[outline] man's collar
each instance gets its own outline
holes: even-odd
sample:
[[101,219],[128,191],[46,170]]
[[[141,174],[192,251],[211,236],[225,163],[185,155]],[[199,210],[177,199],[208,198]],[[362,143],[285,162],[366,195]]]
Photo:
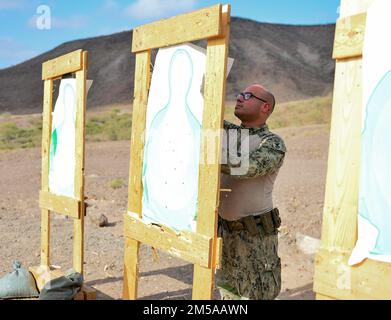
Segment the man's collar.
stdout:
[[240,127],[242,129],[247,129],[249,130],[249,134],[264,134],[269,133],[269,129],[267,124],[265,124],[260,127],[247,128],[242,125],[244,124],[241,124]]

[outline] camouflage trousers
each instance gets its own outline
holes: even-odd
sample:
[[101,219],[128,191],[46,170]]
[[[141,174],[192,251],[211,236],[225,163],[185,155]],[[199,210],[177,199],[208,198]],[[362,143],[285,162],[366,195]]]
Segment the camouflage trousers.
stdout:
[[261,226],[257,226],[259,229],[259,235],[253,236],[246,230],[240,230],[230,231],[225,223],[222,223],[223,220],[219,217],[218,235],[223,239],[222,260],[222,268],[217,270],[216,275],[216,285],[223,300],[270,300],[275,299],[280,292],[281,288],[281,261],[278,255],[278,237],[277,232],[267,236]]

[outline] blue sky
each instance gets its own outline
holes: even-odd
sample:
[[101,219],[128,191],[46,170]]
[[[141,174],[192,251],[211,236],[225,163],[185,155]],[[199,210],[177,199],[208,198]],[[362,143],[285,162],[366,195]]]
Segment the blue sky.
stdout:
[[[81,0],[77,1],[63,0],[0,0],[0,69],[19,63],[51,49],[67,41],[113,33],[132,29],[137,26],[150,22],[220,3],[231,3],[231,16],[237,16],[263,22],[290,24],[316,24],[335,23],[338,16],[338,8],[341,0],[240,0],[222,1],[200,0]],[[39,29],[36,21],[43,21],[43,11],[36,12],[42,4],[47,15],[50,9],[50,29]]]

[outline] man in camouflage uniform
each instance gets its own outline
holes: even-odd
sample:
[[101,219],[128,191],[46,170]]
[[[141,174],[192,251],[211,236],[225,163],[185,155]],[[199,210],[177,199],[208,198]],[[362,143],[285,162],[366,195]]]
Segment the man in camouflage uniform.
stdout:
[[[258,84],[254,84],[247,87],[244,92],[238,95],[235,110],[235,114],[242,122],[240,126],[225,121],[224,126],[228,143],[223,142],[223,160],[221,168],[221,189],[228,189],[220,197],[218,234],[223,240],[222,268],[217,270],[216,283],[222,298],[232,300],[244,299],[259,300],[276,298],[281,289],[281,263],[278,254],[278,228],[280,224],[278,209],[273,207],[272,196],[273,186],[279,170],[283,163],[286,150],[284,142],[279,136],[269,131],[266,121],[274,110],[275,100],[273,95],[262,86]],[[228,155],[228,161],[224,165],[224,155]]]

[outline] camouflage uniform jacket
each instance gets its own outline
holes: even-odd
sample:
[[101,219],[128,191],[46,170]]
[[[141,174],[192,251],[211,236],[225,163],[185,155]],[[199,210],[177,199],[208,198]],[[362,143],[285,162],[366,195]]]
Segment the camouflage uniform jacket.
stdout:
[[[250,150],[249,159],[249,168],[246,174],[234,176],[237,178],[250,178],[271,173],[275,171],[282,166],[283,161],[286,151],[286,147],[283,140],[276,134],[270,132],[268,127],[266,124],[259,128],[249,128],[249,135],[257,135],[262,141],[256,150]],[[240,157],[241,141],[241,129],[247,129],[243,126],[238,126],[227,121],[224,121],[224,129],[228,131],[231,130],[237,130],[238,134],[237,137],[237,153]],[[228,162],[227,164],[222,164],[221,169],[222,172],[229,175],[231,174],[231,168],[239,167],[240,163],[234,165]]]
[[283,163],[286,149],[283,140],[277,135],[269,131],[268,126],[264,125],[259,128],[252,128],[248,129],[225,121],[224,126],[227,133],[227,141],[223,141],[223,153],[221,171],[221,188],[231,190],[220,195],[219,215],[223,218],[230,221],[236,220],[251,215],[258,215],[269,211],[273,209],[273,203],[272,194],[275,180],[279,170]]

